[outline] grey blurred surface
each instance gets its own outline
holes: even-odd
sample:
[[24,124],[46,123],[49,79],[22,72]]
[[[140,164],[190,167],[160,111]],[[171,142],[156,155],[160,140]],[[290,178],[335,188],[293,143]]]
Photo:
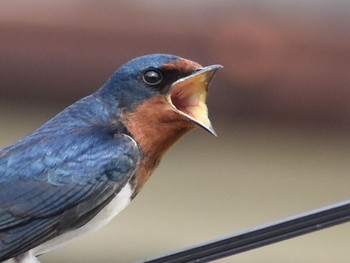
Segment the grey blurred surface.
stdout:
[[[220,137],[216,138],[201,130],[196,130],[184,138],[168,153],[157,171],[131,205],[103,229],[74,242],[63,248],[40,257],[43,262],[133,262],[149,258],[233,233],[241,231],[349,198],[350,139],[347,133],[336,130],[301,128],[293,128],[271,123],[262,123],[238,121],[228,123],[227,120],[213,119]],[[347,262],[350,255],[349,244],[350,225],[347,224],[270,246],[229,258],[219,262]],[[60,107],[41,108],[40,105],[14,105],[0,106],[0,117],[2,124],[0,130],[0,146],[6,146],[33,130],[53,115]]]
[[[226,66],[215,77],[209,96],[209,107],[212,121],[219,135],[217,139],[198,129],[187,136],[168,153],[157,171],[131,205],[102,230],[74,242],[63,248],[41,257],[42,262],[135,262],[204,242],[347,199],[350,195],[350,134],[350,2],[341,0],[277,1],[273,0],[165,1],[153,0],[147,1],[73,0],[69,1],[37,0],[21,1],[3,0],[0,4],[0,148],[9,145],[34,130],[69,104],[97,89],[119,65],[131,58],[147,53],[173,53],[199,62],[205,65],[220,63]],[[232,257],[219,262],[349,262],[350,225],[346,224]]]

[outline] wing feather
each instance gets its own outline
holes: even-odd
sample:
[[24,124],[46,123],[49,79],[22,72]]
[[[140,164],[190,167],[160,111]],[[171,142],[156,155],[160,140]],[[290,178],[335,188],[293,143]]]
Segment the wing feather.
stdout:
[[137,145],[133,139],[123,134],[116,135],[91,128],[77,129],[71,132],[67,138],[60,138],[53,136],[35,134],[29,137],[15,145],[0,151],[0,261],[16,256],[36,246],[65,232],[82,226],[107,204],[133,176],[138,165],[139,151]]

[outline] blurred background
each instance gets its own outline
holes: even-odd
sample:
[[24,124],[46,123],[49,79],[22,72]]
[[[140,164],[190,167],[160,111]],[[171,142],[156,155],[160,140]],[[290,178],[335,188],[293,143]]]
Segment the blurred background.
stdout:
[[[101,230],[54,252],[41,257],[42,262],[135,262],[180,249],[344,200],[350,198],[350,2],[339,0],[289,0],[279,1],[225,0],[209,1],[199,0],[177,1],[145,0],[141,1],[91,0],[34,0],[22,1],[2,0],[0,6],[0,148],[9,145],[34,130],[71,103],[97,89],[121,64],[134,57],[150,53],[172,53],[198,62],[204,65],[222,64],[225,68],[218,73],[212,84],[208,101],[211,119],[220,137],[216,138],[201,130],[194,131],[178,143],[167,155],[156,172],[133,203],[108,225]],[[346,224],[222,260],[219,262],[349,262],[350,225]]]

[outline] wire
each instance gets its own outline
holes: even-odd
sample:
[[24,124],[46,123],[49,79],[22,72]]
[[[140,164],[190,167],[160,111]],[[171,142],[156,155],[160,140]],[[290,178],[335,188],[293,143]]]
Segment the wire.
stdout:
[[200,245],[178,252],[146,261],[143,263],[185,263],[194,262],[199,263],[212,261],[261,247],[295,237],[317,231],[350,221],[350,200],[306,213],[280,221],[238,234]]

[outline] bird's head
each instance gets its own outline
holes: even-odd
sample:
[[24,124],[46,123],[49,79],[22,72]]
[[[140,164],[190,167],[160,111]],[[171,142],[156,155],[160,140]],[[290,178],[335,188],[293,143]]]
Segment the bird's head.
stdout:
[[206,102],[208,87],[211,80],[216,71],[223,66],[215,65],[204,67],[195,62],[172,55],[158,54],[153,54],[136,58],[126,63],[118,69],[103,89],[109,97],[115,98],[114,106],[126,127],[143,149],[147,151],[149,147],[157,148],[157,145],[165,150],[185,132],[197,126],[201,127],[215,135],[215,132],[208,117],[208,112]]

